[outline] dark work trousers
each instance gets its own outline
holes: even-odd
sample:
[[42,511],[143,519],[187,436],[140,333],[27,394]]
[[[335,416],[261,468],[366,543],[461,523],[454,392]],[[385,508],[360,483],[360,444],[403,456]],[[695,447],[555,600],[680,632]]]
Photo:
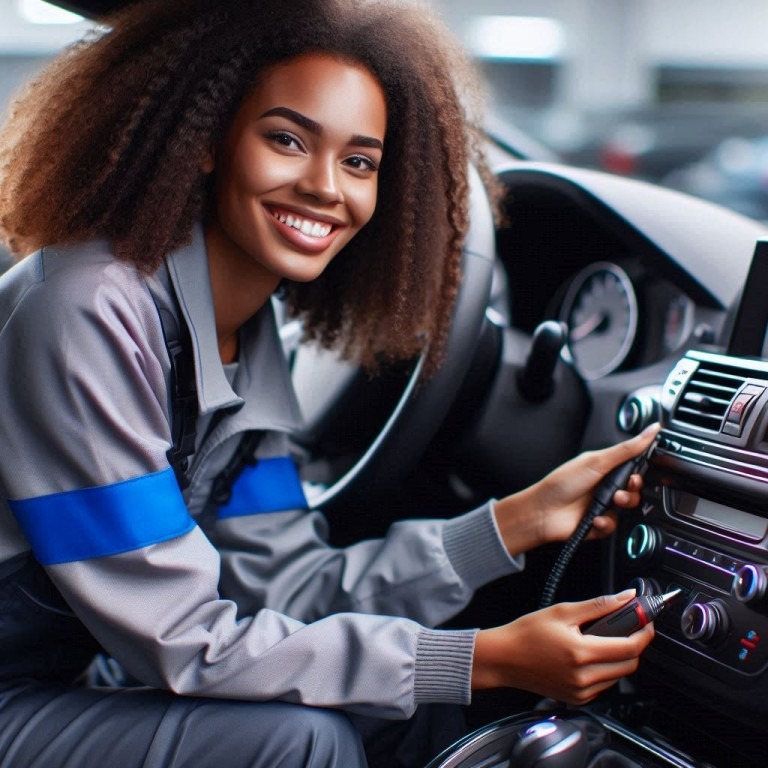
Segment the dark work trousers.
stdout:
[[[80,677],[88,684],[73,686],[63,682],[78,677],[98,648],[94,640],[71,612],[42,569],[31,559],[20,558],[6,574],[0,574],[0,768],[365,768],[419,768],[464,734],[463,716],[458,706],[423,704],[409,721],[393,721],[346,715],[340,712],[277,702],[264,703],[178,696],[169,692],[131,685],[118,667],[116,671],[100,653],[89,669],[99,672]],[[60,678],[50,680],[53,670]]]
[[276,702],[265,703],[181,697],[165,691],[143,688],[76,688],[31,681],[0,684],[0,768],[239,768],[384,768],[419,768],[461,735],[463,717],[458,707],[438,705],[421,707],[409,721],[384,721],[373,718],[348,717],[339,712]]

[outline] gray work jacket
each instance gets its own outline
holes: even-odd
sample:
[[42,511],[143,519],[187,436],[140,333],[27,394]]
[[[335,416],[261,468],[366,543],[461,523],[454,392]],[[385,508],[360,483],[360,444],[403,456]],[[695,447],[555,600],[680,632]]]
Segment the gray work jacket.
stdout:
[[[153,276],[115,259],[105,242],[46,248],[26,258],[0,278],[0,568],[31,552],[89,634],[142,682],[189,695],[298,702],[388,717],[408,717],[421,701],[468,702],[475,631],[433,630],[464,607],[477,587],[522,567],[522,558],[510,558],[499,537],[489,504],[453,520],[398,521],[385,537],[340,549],[328,545],[326,519],[308,507],[289,450],[289,435],[301,420],[270,305],[243,326],[237,369],[227,369],[219,359],[204,239],[198,226],[190,245],[173,253]],[[170,367],[161,320],[179,306],[192,335],[202,436],[216,411],[226,410],[198,443],[191,465],[191,485],[181,493],[165,454],[171,444]],[[204,530],[198,522],[214,478],[230,458],[244,429],[266,430],[258,449],[258,463],[237,480],[231,501]]]

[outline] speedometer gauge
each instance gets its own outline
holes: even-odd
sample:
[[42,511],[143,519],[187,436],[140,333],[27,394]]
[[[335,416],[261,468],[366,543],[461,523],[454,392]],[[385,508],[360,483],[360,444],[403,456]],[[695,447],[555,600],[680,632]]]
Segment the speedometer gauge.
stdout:
[[610,262],[597,262],[580,271],[572,281],[564,299],[559,318],[569,326],[569,349],[578,370],[587,379],[597,379],[614,371],[624,362],[634,342],[637,329],[637,298],[630,278],[622,268]]

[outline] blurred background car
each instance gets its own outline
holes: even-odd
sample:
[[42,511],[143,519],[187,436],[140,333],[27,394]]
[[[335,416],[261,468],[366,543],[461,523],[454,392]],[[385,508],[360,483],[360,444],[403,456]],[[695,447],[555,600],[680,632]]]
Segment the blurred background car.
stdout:
[[725,139],[698,160],[670,172],[662,180],[665,185],[728,207],[753,218],[768,220],[768,134],[751,138],[732,136]]
[[[661,182],[674,170],[699,159],[722,141],[730,137],[755,137],[765,133],[768,125],[768,105],[758,104],[725,105],[717,102],[684,102],[680,103],[663,103],[645,107],[628,109],[606,109],[578,114],[572,119],[573,127],[567,140],[552,139],[551,144],[556,147],[566,162],[639,178],[656,183]],[[542,135],[547,135],[545,122]]]

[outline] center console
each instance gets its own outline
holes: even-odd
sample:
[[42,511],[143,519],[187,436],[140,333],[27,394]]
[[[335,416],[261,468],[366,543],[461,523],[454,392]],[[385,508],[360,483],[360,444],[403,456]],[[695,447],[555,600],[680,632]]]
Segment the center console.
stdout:
[[663,737],[701,755],[718,767],[766,765],[768,747],[768,361],[766,357],[766,329],[768,325],[768,242],[759,241],[726,350],[691,350],[673,367],[663,386],[660,401],[662,433],[646,474],[642,503],[634,513],[621,516],[619,531],[610,550],[607,572],[610,591],[634,585],[641,594],[681,589],[681,595],[655,621],[657,637],[643,659],[639,681],[643,715]]
[[757,244],[748,278],[724,346],[691,349],[673,366],[662,386],[658,404],[662,429],[646,473],[640,507],[620,513],[617,533],[605,549],[605,593],[635,587],[640,594],[658,594],[680,590],[680,595],[655,619],[656,637],[642,656],[639,671],[585,708],[551,712],[547,701],[534,711],[501,720],[473,734],[434,761],[430,768],[766,768],[768,753],[768,239]]

